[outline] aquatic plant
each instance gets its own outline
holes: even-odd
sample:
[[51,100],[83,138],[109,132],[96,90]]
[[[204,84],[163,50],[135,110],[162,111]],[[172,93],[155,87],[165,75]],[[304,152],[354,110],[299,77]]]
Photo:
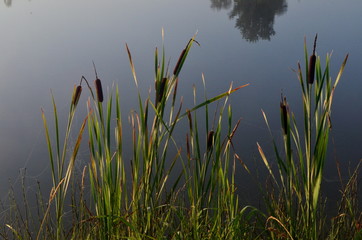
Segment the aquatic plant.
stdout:
[[[317,36],[316,35],[312,55],[309,62],[307,48],[305,42],[305,76],[299,63],[297,73],[302,92],[303,112],[304,121],[302,127],[297,124],[297,120],[291,110],[285,97],[281,98],[280,109],[283,141],[284,145],[284,157],[273,140],[277,163],[277,171],[273,170],[270,162],[258,143],[258,148],[264,163],[267,168],[272,179],[273,185],[278,191],[274,194],[271,189],[266,200],[270,217],[267,224],[271,229],[278,228],[278,231],[293,239],[320,239],[323,232],[320,231],[323,225],[323,219],[321,215],[320,189],[327,152],[331,122],[333,97],[347,61],[348,55],[346,56],[334,81],[330,75],[330,54],[327,55],[324,71],[322,67],[320,57],[316,57],[315,53]],[[266,113],[262,113],[269,128]],[[272,238],[278,238],[274,232],[271,231]]]
[[[349,181],[342,189],[342,196],[337,216],[331,219],[331,226],[327,226],[320,197],[321,180],[326,159],[333,96],[347,60],[346,56],[336,80],[332,81],[329,71],[330,55],[327,55],[325,68],[322,72],[320,57],[315,54],[316,39],[312,55],[309,59],[305,44],[305,75],[299,63],[296,72],[301,86],[304,115],[301,128],[286,99],[283,95],[280,104],[281,130],[284,148],[281,152],[273,140],[277,160],[275,168],[258,143],[259,152],[270,175],[270,183],[266,188],[266,211],[241,204],[236,189],[237,183],[235,178],[239,161],[248,173],[252,173],[238,155],[233,142],[241,120],[234,122],[229,96],[248,84],[234,88],[230,85],[227,91],[208,99],[206,92],[206,82],[203,75],[204,97],[200,104],[196,102],[196,88],[194,88],[194,104],[184,111],[182,98],[178,98],[179,76],[192,46],[199,43],[192,37],[181,52],[173,70],[169,71],[170,63],[166,64],[164,46],[160,55],[156,47],[154,66],[154,89],[143,99],[130,49],[126,46],[134,82],[138,89],[138,107],[129,116],[129,128],[123,126],[119,90],[117,84],[105,93],[94,63],[95,79],[92,86],[83,75],[79,84],[73,88],[67,124],[63,132],[60,127],[55,99],[52,93],[54,128],[53,134],[42,109],[42,114],[51,168],[52,187],[48,199],[44,200],[39,186],[37,197],[37,215],[31,215],[24,180],[22,186],[23,212],[12,191],[10,195],[11,207],[2,211],[9,213],[3,221],[5,227],[0,229],[0,237],[7,239],[225,239],[338,239],[345,237],[358,239],[362,233],[361,223],[362,216],[358,207],[357,182],[358,168],[353,173]],[[76,140],[72,142],[73,122],[76,110],[83,96],[88,93],[89,97],[86,105],[88,112],[75,132]],[[75,162],[84,134],[89,148],[89,159],[80,159],[85,166],[79,177],[75,172]],[[184,138],[176,138],[179,125],[184,130]],[[124,144],[131,149],[131,155],[124,156]],[[131,138],[124,138],[126,130],[130,130]],[[64,139],[61,144],[60,137],[63,133]],[[89,91],[83,89],[84,83]],[[269,125],[265,113],[265,122]]]
[[[63,146],[61,146],[60,139],[60,131],[58,120],[58,116],[56,104],[53,95],[52,96],[55,132],[55,148],[53,147],[46,118],[43,109],[42,111],[42,115],[46,137],[51,167],[51,171],[53,186],[49,199],[48,207],[49,207],[54,198],[56,209],[56,239],[64,239],[63,225],[64,207],[69,184],[73,173],[74,163],[76,159],[82,138],[86,123],[86,119],[83,123],[79,130],[76,142],[69,152],[69,147],[70,135],[73,121],[80,96],[82,89],[81,85],[83,78],[82,78],[79,85],[74,87],[69,112],[67,126],[65,132],[65,137],[63,142]],[[42,226],[41,224],[38,234],[39,237]],[[43,218],[47,218],[46,214]]]

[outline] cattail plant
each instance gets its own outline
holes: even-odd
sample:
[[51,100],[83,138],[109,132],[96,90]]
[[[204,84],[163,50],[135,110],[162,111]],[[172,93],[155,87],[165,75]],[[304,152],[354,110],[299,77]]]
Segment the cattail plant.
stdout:
[[[225,97],[220,109],[216,109],[213,127],[209,126],[209,114],[208,112],[209,104],[205,104],[205,120],[201,121],[206,128],[204,132],[200,130],[197,114],[191,109],[185,113],[188,118],[189,132],[186,136],[187,152],[188,160],[184,168],[184,174],[187,188],[188,200],[192,206],[188,217],[191,222],[185,231],[190,233],[183,238],[190,239],[234,239],[243,238],[231,230],[230,232],[223,230],[228,229],[227,225],[232,222],[237,216],[241,217],[241,212],[245,211],[248,207],[244,208],[239,212],[238,198],[235,192],[234,178],[235,174],[235,163],[236,155],[232,155],[232,143],[233,137],[238,125],[232,128],[232,114],[231,107],[227,106],[229,94],[243,86],[234,89],[230,86],[229,90],[223,94],[219,95]],[[227,109],[227,126],[223,130],[224,112]],[[205,95],[205,103],[208,101]],[[205,135],[205,139],[200,137]],[[200,141],[204,139],[207,141]]]
[[69,111],[67,126],[65,130],[65,137],[63,142],[63,146],[61,146],[60,139],[60,133],[57,109],[53,94],[52,99],[54,114],[55,136],[55,150],[52,144],[48,126],[44,111],[42,109],[42,115],[49,155],[51,166],[51,170],[53,185],[53,189],[58,189],[54,197],[55,201],[56,230],[55,237],[57,240],[64,239],[63,225],[64,207],[66,197],[71,177],[73,174],[74,164],[78,153],[86,122],[86,118],[83,122],[78,133],[77,139],[71,151],[69,153],[69,146],[70,136],[76,109],[82,89],[81,85],[82,79],[77,87],[74,87],[72,98]]
[[[268,220],[267,225],[272,224],[271,229],[279,228],[279,231],[287,235],[293,239],[311,239],[316,240],[322,237],[318,227],[323,223],[319,199],[324,166],[327,156],[327,150],[329,139],[331,110],[334,92],[343,72],[348,56],[345,57],[338,74],[333,82],[330,76],[329,69],[330,55],[327,55],[325,70],[322,70],[320,59],[315,54],[317,35],[314,41],[313,53],[308,63],[308,56],[306,42],[304,47],[305,57],[305,74],[302,73],[301,65],[298,62],[298,70],[296,71],[302,90],[303,111],[304,123],[302,127],[298,125],[294,115],[289,109],[286,98],[282,99],[280,106],[281,122],[283,134],[284,152],[284,157],[279,151],[277,145],[273,139],[274,148],[276,155],[278,171],[276,175],[258,143],[258,148],[262,159],[279,191],[279,196],[271,195],[266,198],[269,213],[271,217]],[[264,117],[270,132],[270,130],[265,113],[263,112]],[[270,235],[274,236],[273,231]]]
[[[139,113],[134,112],[130,117],[133,140],[133,156],[131,162],[131,172],[128,176],[131,184],[128,191],[126,187],[127,182],[121,147],[122,141],[118,89],[116,95],[116,113],[117,125],[115,133],[116,139],[116,152],[111,151],[110,123],[112,118],[112,96],[108,97],[106,114],[103,114],[102,107],[103,96],[99,78],[96,73],[96,87],[97,99],[94,99],[94,106],[88,103],[89,109],[95,108],[94,114],[90,115],[88,123],[90,140],[91,158],[91,181],[92,191],[100,226],[97,236],[102,239],[110,239],[121,234],[133,238],[143,238],[147,236],[153,236],[157,228],[163,221],[153,219],[160,217],[159,212],[162,199],[166,196],[165,185],[174,164],[178,157],[178,153],[167,171],[165,164],[172,139],[172,134],[179,117],[181,108],[174,116],[173,106],[176,102],[172,103],[169,122],[163,119],[166,103],[177,82],[176,77],[169,75],[165,70],[165,62],[164,51],[161,63],[158,63],[158,55],[156,47],[155,60],[156,64],[155,89],[156,95],[154,104],[148,97],[144,102],[138,91]],[[130,50],[126,45],[132,71],[137,88],[138,84]],[[119,227],[122,222],[123,213],[127,215],[127,228]],[[150,127],[148,122],[151,115],[151,109],[155,110],[154,118]],[[169,218],[172,210],[163,217]],[[189,50],[192,44],[189,44],[185,56]]]
[[[174,239],[194,237],[201,237],[231,239],[237,236],[237,231],[230,229],[236,226],[245,210],[238,211],[238,200],[235,194],[234,180],[235,162],[230,176],[232,138],[234,131],[231,127],[231,108],[229,108],[227,135],[222,142],[221,124],[223,112],[230,94],[248,85],[247,84],[227,91],[212,98],[205,97],[205,101],[182,113],[182,97],[177,107],[177,89],[180,72],[193,43],[197,43],[193,36],[183,50],[173,72],[169,73],[166,65],[164,48],[159,62],[157,48],[155,54],[155,101],[151,102],[149,95],[144,102],[138,90],[138,110],[133,112],[130,117],[132,137],[131,141],[132,155],[127,157],[130,161],[128,174],[122,151],[123,142],[119,91],[117,87],[104,99],[101,82],[93,62],[96,78],[94,87],[90,86],[86,78],[82,76],[80,84],[74,87],[68,124],[62,154],[60,150],[58,121],[55,102],[53,98],[56,127],[56,151],[53,151],[44,112],[43,117],[51,164],[53,184],[57,190],[54,194],[54,201],[56,205],[56,238],[77,237],[76,228],[80,225],[85,239]],[[89,179],[92,201],[90,208],[83,205],[88,212],[80,215],[86,217],[75,225],[69,235],[64,235],[63,220],[65,198],[86,123],[88,126],[88,145],[90,150]],[[87,102],[88,114],[79,131],[73,150],[69,154],[69,139],[76,106],[80,100],[83,79],[91,92],[91,97]],[[209,104],[225,98],[216,126],[208,127],[203,138],[199,136],[196,111],[209,105]],[[190,138],[187,134],[187,160],[183,160],[184,155],[181,146],[173,136],[179,122],[188,118],[190,126]],[[138,82],[130,51],[126,44],[133,77],[138,88]],[[180,163],[183,169],[176,171],[173,167]],[[199,139],[205,139],[202,151]],[[44,227],[39,231],[38,236],[42,234]],[[103,110],[103,99],[107,106]],[[96,95],[92,93],[95,87]],[[114,133],[110,130],[114,126]],[[185,199],[184,203],[178,200]],[[90,232],[86,231],[88,225]],[[69,155],[69,161],[65,161]],[[190,159],[196,160],[190,163]]]

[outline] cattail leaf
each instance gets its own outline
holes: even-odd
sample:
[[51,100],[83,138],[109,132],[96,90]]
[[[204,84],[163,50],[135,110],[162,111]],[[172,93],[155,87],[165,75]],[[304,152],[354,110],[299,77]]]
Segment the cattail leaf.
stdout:
[[155,74],[157,77],[158,71],[158,49],[156,46],[155,51],[155,63],[154,61],[155,67]]
[[59,163],[60,155],[60,146],[59,129],[59,125],[58,118],[57,107],[55,101],[54,96],[55,95],[51,94],[52,100],[52,102],[54,114],[53,113],[55,126],[56,140],[56,149],[57,159]]
[[349,56],[349,55],[348,53],[345,57],[343,62],[341,66],[335,81],[334,86],[335,88],[339,82],[340,79],[344,70],[346,64]]
[[[308,52],[307,47],[306,38],[304,38],[304,49],[305,61],[306,65],[305,66],[305,75],[308,76]],[[309,88],[307,76],[305,80],[306,82],[306,87],[308,91]]]
[[303,76],[300,63],[298,61],[298,69],[297,73],[298,79],[302,88],[302,95],[305,95],[306,90],[305,88],[304,79],[303,81]]
[[212,98],[205,101],[200,104],[199,104],[190,110],[189,110],[185,113],[180,116],[180,118],[182,118],[188,114],[188,112],[192,112],[202,107],[218,100],[224,97],[228,96],[232,93],[240,89],[250,85],[251,84],[247,84],[240,86],[236,88],[223,93],[217,96]]
[[16,238],[22,240],[23,239],[19,233],[20,232],[16,231],[16,229],[11,226],[12,225],[6,224],[4,225],[11,230],[15,237],[16,235]]
[[188,134],[186,134],[186,150],[188,159],[190,160],[191,155],[190,146],[190,142]]
[[[285,172],[287,171],[287,169],[281,157],[280,156],[277,146],[274,139],[272,139],[274,151],[276,153],[277,163],[278,161],[279,170],[281,170]],[[270,136],[272,136],[272,134],[268,120],[266,115],[264,111],[262,110],[261,110],[263,117],[268,129]]]
[[269,172],[269,173],[273,179],[276,184],[278,185],[278,183],[275,177],[268,161],[263,151],[263,150],[259,144],[258,142],[257,144],[258,150],[261,157],[263,161]]
[[78,135],[73,151],[68,165],[66,173],[64,179],[65,182],[63,186],[62,187],[64,191],[63,190],[64,198],[67,191],[67,190],[71,176],[73,172],[75,159],[76,159],[81,142],[82,138],[86,123],[87,123],[88,115],[84,120],[80,129]]
[[135,68],[132,60],[132,56],[128,46],[126,43],[125,47],[126,46],[127,53],[128,55],[131,68],[131,69],[135,83],[138,89],[138,82],[137,80]]
[[109,94],[109,98],[107,104],[107,110],[106,127],[106,134],[107,140],[108,150],[110,149],[111,133],[111,127],[112,113],[113,95],[111,94]]
[[314,187],[312,190],[313,192],[313,209],[317,209],[317,206],[319,197],[321,182],[322,178],[322,174],[318,174],[318,175],[315,180],[316,180]]
[[[324,86],[325,82],[329,83],[329,58],[327,55],[325,70],[319,81],[317,81],[318,85],[317,84],[315,89],[316,91],[315,99],[316,98],[315,105],[316,103],[315,110],[315,114],[318,109],[318,105],[323,94],[323,90],[326,88]],[[319,72],[321,72],[320,58],[318,56],[316,66],[316,70]],[[327,92],[329,92],[328,88],[330,87],[328,85],[327,87]]]
[[43,109],[41,109],[41,112],[44,126],[46,138],[46,142],[47,144],[49,157],[51,165],[52,175],[53,185],[57,184],[56,183],[55,172],[55,168],[53,155],[53,151],[50,138],[49,133],[48,125],[46,119]]

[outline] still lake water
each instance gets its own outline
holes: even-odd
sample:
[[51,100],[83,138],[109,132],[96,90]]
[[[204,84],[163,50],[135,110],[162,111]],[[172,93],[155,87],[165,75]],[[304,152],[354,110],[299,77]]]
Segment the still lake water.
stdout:
[[[197,39],[201,46],[194,46],[180,76],[180,94],[184,96],[186,107],[192,105],[192,86],[195,85],[202,96],[201,72],[205,74],[208,96],[214,96],[227,90],[231,81],[235,86],[250,83],[250,86],[235,93],[231,98],[235,119],[242,118],[235,143],[238,152],[248,165],[263,167],[257,152],[256,141],[266,148],[267,155],[273,157],[269,135],[260,111],[262,109],[267,113],[274,135],[280,134],[279,115],[280,92],[286,95],[291,107],[298,114],[301,98],[298,81],[291,68],[295,68],[298,60],[303,61],[303,38],[307,38],[310,51],[315,33],[319,35],[317,53],[323,57],[333,50],[331,68],[334,77],[346,53],[351,53],[341,82],[336,92],[332,119],[333,123],[331,151],[326,167],[324,187],[329,197],[333,199],[338,197],[336,161],[341,163],[344,178],[348,176],[348,168],[355,166],[362,157],[362,0],[181,0],[61,0],[5,0],[0,5],[0,153],[0,197],[4,199],[11,183],[19,185],[21,171],[27,168],[28,192],[36,191],[35,183],[37,179],[45,186],[50,183],[48,156],[41,117],[41,108],[51,117],[51,107],[50,88],[54,94],[64,123],[73,86],[78,83],[82,75],[94,79],[92,60],[96,63],[98,74],[106,87],[115,82],[120,86],[123,116],[127,116],[132,108],[136,108],[136,88],[133,81],[124,44],[129,43],[144,96],[153,84],[153,60],[154,48],[162,46],[161,29],[164,28],[166,56],[170,57],[171,67],[175,64],[180,53],[190,37],[198,30]],[[247,190],[249,175],[239,166],[239,190]],[[80,153],[80,157],[88,155],[85,151]],[[81,122],[84,115],[75,120]],[[125,117],[124,125],[128,124]]]

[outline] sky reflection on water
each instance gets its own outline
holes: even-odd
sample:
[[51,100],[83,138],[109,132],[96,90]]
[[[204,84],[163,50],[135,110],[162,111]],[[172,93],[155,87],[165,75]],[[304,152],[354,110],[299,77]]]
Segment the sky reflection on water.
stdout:
[[[300,103],[300,91],[296,77],[290,68],[295,68],[298,60],[303,60],[303,42],[305,36],[310,50],[315,33],[319,33],[318,52],[324,60],[325,54],[333,50],[331,70],[334,77],[346,53],[350,52],[350,58],[336,94],[332,119],[334,128],[332,132],[331,159],[327,164],[326,179],[335,180],[336,173],[335,160],[340,161],[346,177],[349,166],[354,166],[362,155],[360,150],[362,130],[362,108],[361,91],[362,33],[360,29],[362,1],[352,0],[322,0],[318,1],[296,0],[199,0],[156,0],[152,1],[116,0],[103,1],[91,0],[66,0],[62,1],[42,0],[6,0],[0,7],[0,27],[2,34],[0,41],[0,141],[1,158],[0,183],[7,183],[10,177],[14,182],[19,176],[19,168],[27,168],[30,177],[45,182],[49,179],[45,172],[50,171],[40,112],[41,107],[51,114],[50,88],[58,101],[60,114],[66,115],[71,91],[82,75],[93,78],[92,59],[96,63],[98,73],[106,86],[111,86],[114,82],[120,85],[122,108],[126,117],[131,109],[135,108],[136,92],[124,46],[127,42],[132,51],[137,73],[145,95],[153,84],[153,58],[154,48],[161,45],[161,28],[165,28],[165,40],[166,56],[170,58],[170,64],[174,64],[184,45],[193,34],[198,31],[197,39],[201,45],[192,49],[180,78],[180,92],[184,97],[186,107],[192,104],[192,86],[196,86],[201,97],[202,88],[201,73],[205,73],[208,96],[214,96],[228,89],[231,82],[236,86],[251,83],[249,87],[241,90],[231,97],[235,119],[242,118],[235,144],[241,157],[250,165],[258,165],[256,141],[266,148],[266,154],[273,155],[268,134],[260,109],[267,113],[274,134],[280,134],[279,103],[281,91],[285,94],[292,108],[297,110]],[[8,191],[7,184],[1,184],[0,193]],[[248,177],[241,172],[240,183]],[[179,133],[180,139],[184,139],[184,133]],[[84,118],[80,113],[78,123]],[[87,156],[85,151],[80,156]]]

